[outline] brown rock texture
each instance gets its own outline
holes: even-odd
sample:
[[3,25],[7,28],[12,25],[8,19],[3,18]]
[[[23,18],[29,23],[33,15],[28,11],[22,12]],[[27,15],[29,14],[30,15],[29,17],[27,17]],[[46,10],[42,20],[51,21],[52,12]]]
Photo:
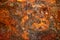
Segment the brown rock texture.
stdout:
[[0,0],[0,40],[60,40],[60,16],[59,18],[60,14],[60,11],[57,2],[56,4],[57,0]]

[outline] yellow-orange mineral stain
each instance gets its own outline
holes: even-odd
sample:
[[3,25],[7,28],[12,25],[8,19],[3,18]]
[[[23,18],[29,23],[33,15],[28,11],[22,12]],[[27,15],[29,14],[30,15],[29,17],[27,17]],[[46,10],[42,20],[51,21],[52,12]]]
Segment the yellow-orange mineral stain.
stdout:
[[35,2],[35,0],[27,0],[31,3]]
[[50,3],[55,3],[57,1],[55,0],[50,0]]
[[28,36],[28,32],[24,31],[22,35],[22,36],[24,39],[25,40],[29,40]]
[[40,29],[41,28],[40,32],[41,31],[43,31],[48,29],[49,27],[49,21],[44,18],[40,20],[42,21],[38,24],[39,23],[33,23],[32,25],[32,29]]
[[27,0],[16,0],[19,2],[25,2]]
[[56,0],[41,0],[46,2],[52,4],[56,2]]
[[28,20],[28,16],[26,14],[22,19],[21,24],[23,24]]

